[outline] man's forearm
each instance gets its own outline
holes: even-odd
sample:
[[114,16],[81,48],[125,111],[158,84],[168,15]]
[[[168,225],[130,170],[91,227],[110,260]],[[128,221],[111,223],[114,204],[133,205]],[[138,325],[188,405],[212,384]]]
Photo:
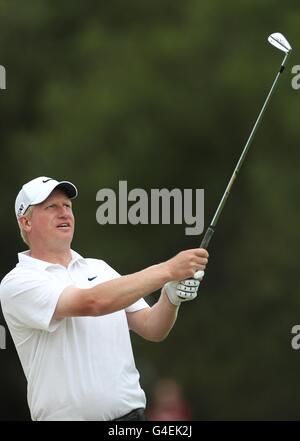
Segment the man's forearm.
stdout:
[[171,304],[163,288],[161,295],[157,303],[151,307],[152,308],[148,311],[147,317],[145,323],[145,337],[149,340],[157,342],[165,339],[173,327],[176,321],[179,307]]
[[155,265],[146,269],[133,274],[128,275],[97,285],[89,290],[94,301],[95,311],[95,315],[102,315],[114,312],[126,308],[141,298],[148,295],[162,287],[169,279],[170,275],[166,263]]

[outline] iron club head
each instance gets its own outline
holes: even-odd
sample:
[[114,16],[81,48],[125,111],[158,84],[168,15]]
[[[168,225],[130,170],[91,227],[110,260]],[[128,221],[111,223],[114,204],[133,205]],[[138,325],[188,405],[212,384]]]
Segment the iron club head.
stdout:
[[286,54],[290,52],[292,49],[289,43],[285,37],[280,33],[272,33],[268,38],[269,43],[271,44],[280,50],[286,53]]

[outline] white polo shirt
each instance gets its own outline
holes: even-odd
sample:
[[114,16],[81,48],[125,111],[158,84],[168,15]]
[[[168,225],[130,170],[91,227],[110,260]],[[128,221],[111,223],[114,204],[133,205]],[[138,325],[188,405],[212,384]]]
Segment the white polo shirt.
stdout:
[[87,288],[121,276],[103,261],[94,259],[85,259],[72,250],[72,260],[67,268],[58,264],[53,264],[30,257],[28,251],[18,255],[20,261],[13,270],[3,278],[0,288],[0,296],[3,313],[16,347],[28,384],[28,401],[32,420],[113,420],[137,408],[145,408],[145,395],[139,384],[139,374],[135,366],[126,316],[126,312],[134,312],[147,307],[147,303],[142,299],[126,309],[110,314],[97,317],[68,317],[58,321],[52,319],[58,299],[65,287],[72,286]]

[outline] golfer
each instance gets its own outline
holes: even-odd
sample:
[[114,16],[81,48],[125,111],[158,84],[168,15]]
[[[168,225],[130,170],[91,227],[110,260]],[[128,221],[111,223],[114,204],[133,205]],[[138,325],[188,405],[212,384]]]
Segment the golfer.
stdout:
[[[139,383],[139,374],[135,366],[130,339],[130,329],[149,341],[161,341],[167,336],[175,322],[180,304],[184,301],[195,299],[200,281],[192,278],[196,272],[203,275],[208,259],[208,251],[198,248],[181,252],[169,260],[129,275],[121,276],[104,261],[83,257],[71,249],[75,221],[72,210],[72,201],[77,195],[77,188],[68,181],[58,181],[48,177],[39,177],[23,185],[16,199],[15,210],[22,237],[30,250],[18,254],[19,263],[1,281],[0,296],[3,313],[11,334],[28,383],[27,397],[32,420],[94,420],[99,421],[144,420],[145,395]],[[162,287],[161,296],[156,304],[150,308],[143,297]]]

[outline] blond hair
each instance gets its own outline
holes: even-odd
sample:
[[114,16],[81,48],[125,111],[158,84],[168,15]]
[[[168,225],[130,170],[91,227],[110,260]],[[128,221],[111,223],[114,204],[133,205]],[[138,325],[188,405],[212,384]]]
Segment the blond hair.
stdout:
[[[22,227],[19,221],[20,233],[21,237],[24,243],[29,246],[29,244],[28,237],[26,232]],[[33,210],[33,206],[29,206],[27,210],[26,211],[23,216],[27,218],[27,219],[31,219]]]

